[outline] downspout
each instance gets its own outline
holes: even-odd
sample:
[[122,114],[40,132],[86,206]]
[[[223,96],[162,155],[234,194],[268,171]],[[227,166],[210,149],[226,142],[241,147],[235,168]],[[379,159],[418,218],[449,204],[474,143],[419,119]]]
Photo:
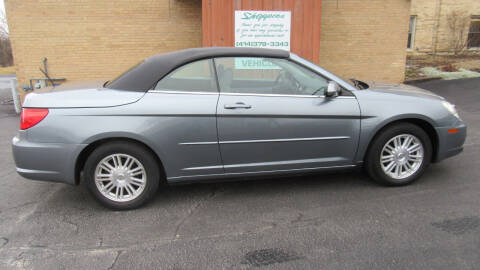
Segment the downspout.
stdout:
[[432,30],[432,53],[435,55],[437,51],[438,32],[439,28],[440,21],[440,17],[442,2],[442,0],[437,0],[436,2],[434,18],[435,21],[434,26]]

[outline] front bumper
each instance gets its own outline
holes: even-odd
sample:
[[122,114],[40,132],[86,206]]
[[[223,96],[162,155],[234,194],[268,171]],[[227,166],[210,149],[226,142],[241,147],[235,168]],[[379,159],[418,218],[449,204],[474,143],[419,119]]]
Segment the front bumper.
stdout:
[[[456,124],[450,127],[439,127],[435,129],[438,135],[438,145],[437,154],[433,161],[438,162],[444,159],[451,157],[460,153],[463,149],[463,145],[465,141],[467,133],[467,127],[463,122],[459,121]],[[452,133],[448,130],[455,130],[456,128],[459,132],[454,132]]]
[[34,180],[61,182],[71,184],[75,184],[75,164],[77,156],[86,145],[78,144],[41,143],[28,141],[25,132],[22,131],[12,139],[12,150],[17,173],[26,178]]

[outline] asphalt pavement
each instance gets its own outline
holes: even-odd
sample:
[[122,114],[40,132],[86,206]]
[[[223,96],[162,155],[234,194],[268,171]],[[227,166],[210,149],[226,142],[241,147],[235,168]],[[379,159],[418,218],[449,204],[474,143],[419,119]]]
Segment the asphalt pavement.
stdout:
[[0,269],[344,269],[480,269],[480,79],[465,79],[453,81],[433,81],[420,84],[423,88],[430,89],[456,103],[461,116],[468,125],[468,136],[463,153],[430,167],[421,180],[407,187],[388,188],[376,185],[360,170],[346,173],[250,181],[163,187],[153,202],[138,210],[123,212],[110,211],[97,204],[88,193],[84,185],[75,186],[27,180],[16,174],[9,144],[19,125],[19,117],[14,114],[12,105],[0,105]]

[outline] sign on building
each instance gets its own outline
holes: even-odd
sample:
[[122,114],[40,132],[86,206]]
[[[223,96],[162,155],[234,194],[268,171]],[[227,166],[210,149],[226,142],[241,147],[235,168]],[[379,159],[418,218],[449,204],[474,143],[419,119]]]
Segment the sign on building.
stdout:
[[[235,47],[247,47],[262,48],[281,49],[290,51],[291,16],[291,11],[235,11]],[[256,69],[260,68],[267,69],[276,69],[277,67],[273,66],[267,62],[263,64],[254,59],[247,61],[249,59],[243,59],[243,62],[236,62],[234,66],[238,69]]]

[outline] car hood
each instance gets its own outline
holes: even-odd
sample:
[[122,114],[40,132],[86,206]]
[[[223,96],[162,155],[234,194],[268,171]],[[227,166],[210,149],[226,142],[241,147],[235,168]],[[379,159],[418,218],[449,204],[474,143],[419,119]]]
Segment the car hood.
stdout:
[[138,101],[145,93],[143,92],[116,90],[103,88],[103,83],[106,81],[89,81],[85,82],[76,82],[63,84],[59,86],[36,90],[26,95],[23,105],[23,107],[34,108],[78,108],[101,107],[110,107],[124,105]]
[[414,86],[398,83],[385,83],[370,81],[368,81],[369,86],[368,90],[376,92],[388,93],[393,94],[407,96],[413,96],[427,98],[438,99],[443,100],[444,98],[427,90],[422,89]]

